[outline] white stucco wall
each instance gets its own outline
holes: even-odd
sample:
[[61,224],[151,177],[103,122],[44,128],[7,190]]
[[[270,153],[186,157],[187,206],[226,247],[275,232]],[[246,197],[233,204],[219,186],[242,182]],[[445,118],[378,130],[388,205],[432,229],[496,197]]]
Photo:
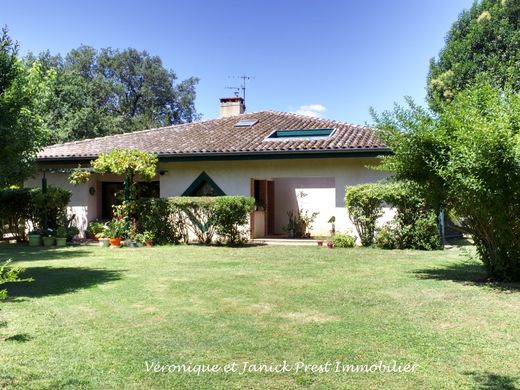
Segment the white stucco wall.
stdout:
[[[362,183],[379,181],[387,177],[387,173],[368,169],[366,165],[375,165],[378,161],[372,158],[341,158],[319,159],[291,159],[248,161],[213,161],[161,163],[159,168],[167,170],[165,174],[157,177],[160,181],[160,189],[161,197],[180,196],[204,170],[227,195],[251,195],[251,179],[263,180],[267,179],[275,181],[275,233],[283,233],[282,226],[287,224],[287,211],[301,207],[312,212],[319,211],[311,233],[315,235],[329,235],[330,226],[327,222],[332,215],[336,217],[336,231],[350,233],[356,232],[346,213],[344,205],[345,187]],[[75,223],[82,235],[89,221],[99,218],[101,211],[101,181],[121,181],[120,177],[109,175],[92,175],[88,183],[77,186],[70,185],[67,174],[46,173],[48,185],[61,187],[72,191],[72,196],[68,211],[69,215],[76,214]],[[27,187],[41,187],[41,174],[23,183]],[[386,213],[380,222],[390,219],[392,215],[391,211]],[[301,191],[308,195],[297,202],[297,195]],[[95,195],[89,194],[89,187],[95,187]]]
[[287,211],[298,190],[302,190],[308,195],[302,200],[304,208],[321,212],[313,225],[312,234],[327,235],[331,227],[327,222],[332,215],[336,216],[336,231],[353,233],[355,230],[347,216],[344,205],[345,187],[362,183],[379,181],[387,177],[387,173],[369,169],[365,166],[377,164],[378,160],[371,158],[333,158],[329,159],[292,159],[248,161],[177,162],[161,164],[161,168],[168,171],[161,177],[161,197],[180,196],[204,170],[227,195],[251,195],[251,179],[274,179],[275,183],[276,232],[281,232],[281,226],[287,224]]

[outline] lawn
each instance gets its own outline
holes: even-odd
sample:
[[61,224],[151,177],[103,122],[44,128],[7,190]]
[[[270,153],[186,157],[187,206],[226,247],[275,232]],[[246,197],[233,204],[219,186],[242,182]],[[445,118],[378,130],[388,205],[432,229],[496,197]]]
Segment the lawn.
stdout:
[[[0,259],[12,258],[36,280],[32,283],[9,286],[11,299],[0,304],[0,388],[171,389],[195,388],[200,389],[334,389],[447,389],[458,388],[513,389],[520,387],[520,287],[482,283],[484,273],[478,261],[470,259],[457,247],[443,252],[385,251],[370,249],[335,249],[281,246],[234,248],[187,246],[111,250],[97,247],[76,247],[35,250],[26,246],[1,244]],[[415,372],[335,372],[337,361],[345,365],[416,364]],[[170,366],[171,372],[153,372],[161,365],[200,365],[216,365],[215,372],[177,372],[176,366]],[[285,372],[242,372],[244,364],[281,364],[286,361]]]

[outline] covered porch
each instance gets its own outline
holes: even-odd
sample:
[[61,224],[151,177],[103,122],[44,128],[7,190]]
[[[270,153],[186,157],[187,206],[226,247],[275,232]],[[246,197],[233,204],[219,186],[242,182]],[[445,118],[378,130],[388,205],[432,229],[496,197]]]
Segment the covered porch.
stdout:
[[334,177],[285,177],[251,178],[251,196],[255,198],[256,206],[251,218],[251,239],[268,238],[288,239],[288,234],[289,212],[298,213],[299,210],[308,214],[317,213],[309,231],[311,236],[328,236],[332,227],[328,221],[336,214],[336,186]]

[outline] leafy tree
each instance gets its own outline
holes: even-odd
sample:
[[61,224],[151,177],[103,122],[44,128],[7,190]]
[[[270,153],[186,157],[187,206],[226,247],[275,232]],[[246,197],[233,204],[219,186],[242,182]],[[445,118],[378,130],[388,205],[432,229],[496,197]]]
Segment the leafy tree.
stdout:
[[133,149],[115,149],[108,153],[104,153],[91,163],[95,171],[102,173],[111,173],[129,178],[132,183],[137,175],[146,180],[151,180],[156,174],[156,167],[158,162],[158,158],[155,154]]
[[9,37],[7,28],[3,28],[0,34],[0,187],[4,187],[21,181],[27,178],[32,172],[34,159],[39,147],[45,143],[46,135],[43,112],[50,94],[50,88],[54,75],[52,71],[45,71],[38,61],[33,62],[29,67],[17,58],[18,50],[17,44]]
[[125,199],[123,203],[115,209],[116,214],[120,217],[130,218],[135,216],[137,212],[137,201],[138,195],[136,179],[139,177],[147,181],[152,180],[156,174],[156,170],[158,159],[155,154],[133,149],[115,149],[108,153],[104,153],[91,163],[93,169],[99,173],[111,173],[125,177]]
[[511,86],[515,91],[520,91],[520,2],[516,0],[484,0],[476,3],[469,9],[462,12],[457,20],[453,25],[446,38],[446,44],[440,53],[438,58],[431,60],[427,86],[429,103],[431,108],[438,112],[460,92],[483,77],[489,80],[497,87]]
[[31,54],[26,59],[27,64],[37,60],[47,68],[56,70],[57,76],[51,103],[49,101],[46,122],[52,131],[52,138],[50,142],[60,142],[114,134],[155,127],[187,122],[199,118],[194,106],[195,90],[198,79],[190,78],[176,84],[177,77],[173,71],[165,69],[159,57],[150,55],[145,51],[140,52],[134,49],[128,49],[121,51],[109,48],[98,51],[88,46],[81,46],[67,53],[64,59],[46,52],[40,53],[37,57]]
[[452,210],[463,220],[465,228],[473,237],[479,254],[491,277],[497,280],[520,281],[520,189],[520,95],[485,84],[478,84],[456,95],[451,103],[438,115],[410,103],[408,108],[396,107],[393,111],[374,116],[380,135],[395,153],[383,160],[383,168],[393,170],[398,179],[410,180],[418,184],[434,206]]

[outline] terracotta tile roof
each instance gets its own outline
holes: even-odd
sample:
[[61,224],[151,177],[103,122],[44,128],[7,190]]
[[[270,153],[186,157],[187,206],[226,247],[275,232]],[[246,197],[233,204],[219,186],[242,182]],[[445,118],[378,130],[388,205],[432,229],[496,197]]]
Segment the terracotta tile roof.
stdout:
[[[366,127],[330,120],[314,118],[296,114],[270,111],[261,111],[223,118],[196,122],[78,141],[48,146],[38,153],[38,160],[86,158],[95,157],[114,148],[133,148],[156,153],[161,157],[218,155],[225,154],[283,154],[309,152],[368,151],[386,151],[386,146],[377,138],[372,130]],[[287,139],[265,140],[274,130],[322,129],[324,128],[334,129],[333,135],[326,138],[304,139]],[[241,119],[254,119],[259,121],[251,127],[233,127]]]

